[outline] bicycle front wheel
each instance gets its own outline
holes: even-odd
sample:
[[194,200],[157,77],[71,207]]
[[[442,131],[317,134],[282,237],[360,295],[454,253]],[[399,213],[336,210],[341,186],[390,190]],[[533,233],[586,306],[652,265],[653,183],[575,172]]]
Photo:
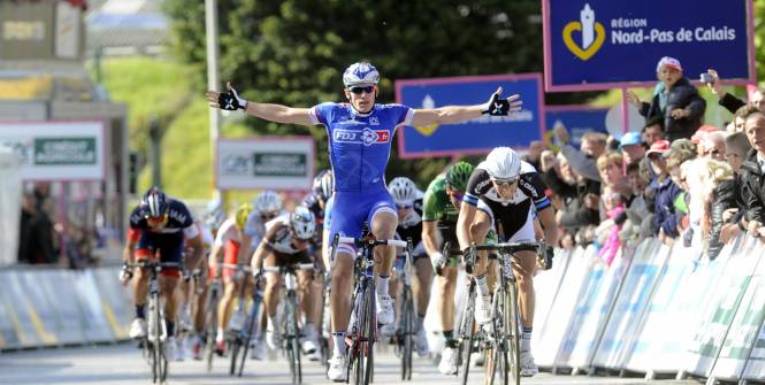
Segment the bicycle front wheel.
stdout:
[[[518,293],[516,284],[510,284],[506,291],[507,295],[505,297],[504,306],[503,322],[505,326],[508,346],[506,350],[508,357],[509,370],[511,377],[510,382],[516,385],[520,385],[521,378],[520,373],[520,316],[518,302]],[[505,384],[509,384],[506,380]]]
[[472,287],[469,291],[468,298],[465,309],[462,316],[462,321],[460,325],[459,357],[458,362],[461,362],[462,385],[467,385],[468,376],[470,364],[470,359],[473,347],[475,336],[474,308],[475,304],[475,291]]
[[497,375],[504,385],[508,385],[508,371],[509,367],[508,356],[508,345],[511,341],[504,315],[507,311],[506,302],[507,292],[501,288],[496,291],[493,300],[494,317],[492,321],[493,329],[492,348],[487,354],[488,362],[486,374],[490,379],[489,384],[494,385]]
[[217,330],[217,313],[218,301],[216,289],[210,291],[206,309],[206,314],[205,319],[207,327],[205,338],[205,343],[207,367],[207,371],[211,372],[213,364],[213,357],[215,353],[215,341]]
[[297,323],[297,313],[298,311],[296,293],[293,293],[288,294],[286,327],[287,331],[287,345],[286,347],[290,364],[290,368],[292,376],[292,380],[293,384],[300,384],[302,381],[302,371],[300,357],[299,330]]
[[403,292],[401,318],[399,334],[401,337],[400,343],[401,351],[401,380],[411,380],[412,371],[413,349],[414,321],[414,305],[413,303],[411,289],[407,287]]

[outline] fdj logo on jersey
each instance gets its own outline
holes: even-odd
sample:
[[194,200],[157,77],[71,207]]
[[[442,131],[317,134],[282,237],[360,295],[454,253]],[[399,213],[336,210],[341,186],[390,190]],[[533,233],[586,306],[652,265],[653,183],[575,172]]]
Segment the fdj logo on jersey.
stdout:
[[368,146],[376,144],[388,143],[390,140],[390,133],[386,130],[372,130],[366,127],[363,131],[341,130],[334,130],[334,140],[338,142],[365,144],[363,145]]
[[[574,21],[567,23],[563,30],[563,39],[566,46],[575,56],[584,61],[590,59],[602,46],[605,40],[606,35],[605,28],[601,23],[595,21],[595,13],[587,3],[580,12],[580,21]],[[573,31],[581,32],[581,45],[577,44],[573,38]]]

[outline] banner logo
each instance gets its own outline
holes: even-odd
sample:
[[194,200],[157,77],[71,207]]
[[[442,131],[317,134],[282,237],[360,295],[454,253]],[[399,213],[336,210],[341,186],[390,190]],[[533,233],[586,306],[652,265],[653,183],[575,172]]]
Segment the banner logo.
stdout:
[[[580,21],[574,21],[567,23],[563,30],[563,40],[566,46],[575,56],[584,61],[589,60],[602,46],[606,38],[605,27],[600,23],[595,21],[595,14],[587,2],[580,13]],[[578,45],[573,38],[573,32],[581,32],[581,45]]]

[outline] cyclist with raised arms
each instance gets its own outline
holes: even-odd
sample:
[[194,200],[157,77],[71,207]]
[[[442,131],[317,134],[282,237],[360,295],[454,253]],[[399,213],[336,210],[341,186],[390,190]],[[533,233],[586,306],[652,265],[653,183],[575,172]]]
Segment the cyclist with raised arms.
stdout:
[[[286,213],[266,223],[266,233],[254,254],[251,263],[253,275],[260,276],[263,267],[279,267],[300,264],[313,263],[313,259],[309,252],[310,243],[315,235],[316,227],[315,217],[312,212],[305,207],[299,206],[291,213]],[[267,321],[266,328],[266,342],[272,350],[277,350],[281,345],[281,331],[278,326],[280,321],[276,319],[280,295],[282,276],[276,272],[270,272],[265,275],[266,281],[264,296],[264,307]],[[309,314],[313,300],[310,288],[313,271],[301,270],[296,272],[303,316]],[[318,336],[315,326],[310,318],[306,317],[307,321],[302,330],[311,329],[315,332],[304,338],[303,349],[312,355],[318,348]]]
[[[557,244],[557,228],[554,209],[545,194],[546,186],[533,166],[521,160],[519,155],[509,147],[497,147],[490,152],[484,161],[477,166],[470,177],[461,207],[457,225],[457,236],[461,247],[464,251],[472,244],[482,244],[494,223],[501,242],[535,242],[536,238],[534,228],[535,212],[544,230],[544,241],[549,245]],[[538,371],[530,351],[530,344],[534,311],[534,299],[533,276],[537,266],[537,256],[534,252],[524,251],[516,253],[517,261],[512,265],[517,279],[522,330],[521,337],[521,376],[534,376]],[[476,281],[477,295],[475,309],[475,321],[482,325],[490,322],[491,293],[486,279],[487,261],[486,256],[479,256],[476,261],[472,277]],[[490,208],[489,213],[476,208],[481,201]],[[548,258],[552,258],[553,248],[549,246],[544,251]]]
[[[140,269],[134,272],[128,264],[136,260],[152,260],[158,255],[161,262],[181,263],[184,243],[184,238],[192,251],[186,261],[187,266],[194,266],[201,257],[203,249],[201,237],[190,211],[183,202],[168,197],[157,187],[152,187],[145,194],[142,201],[132,212],[129,219],[129,228],[127,240],[123,253],[123,267],[120,273],[120,280],[125,283],[134,277],[134,291],[135,317],[129,331],[130,338],[142,338],[146,336],[147,330],[145,306],[148,292],[148,282],[150,274]],[[175,323],[178,305],[175,293],[181,274],[179,268],[166,268],[161,271],[159,284],[161,294],[165,299],[164,313],[168,340],[163,346],[168,350],[165,352],[168,362],[176,359]]]
[[[411,239],[413,247],[412,260],[415,272],[412,282],[412,291],[415,302],[417,317],[415,323],[416,334],[415,341],[415,347],[419,356],[425,356],[429,352],[426,333],[423,324],[430,298],[430,292],[432,277],[432,267],[422,244],[422,212],[423,192],[418,189],[416,185],[411,179],[404,177],[398,177],[391,180],[388,185],[388,189],[397,207],[399,222],[396,232],[399,238],[406,241]],[[404,268],[405,258],[400,254],[395,264],[399,270]],[[391,331],[395,332],[396,326],[392,323],[384,326],[392,329],[383,334],[392,335]],[[393,291],[399,289],[394,287]]]
[[[232,316],[234,300],[241,290],[241,285],[246,285],[247,275],[236,277],[236,269],[230,266],[219,268],[218,264],[234,265],[248,262],[240,260],[241,249],[245,248],[244,231],[245,225],[253,210],[253,206],[249,203],[244,203],[238,207],[233,216],[224,221],[217,232],[209,258],[209,268],[211,272],[210,277],[223,277],[223,295],[218,305],[217,314],[218,327],[215,338],[216,352],[222,356],[225,352],[225,331],[229,326]],[[235,330],[240,330],[242,321],[238,319],[230,326]]]
[[[431,109],[414,109],[398,104],[376,104],[380,76],[376,68],[367,62],[359,62],[348,67],[343,74],[345,96],[349,103],[322,103],[311,108],[294,108],[282,105],[253,102],[242,99],[230,85],[225,93],[210,91],[207,95],[211,106],[228,110],[244,109],[247,114],[278,123],[309,126],[324,125],[328,133],[331,164],[335,179],[335,190],[330,233],[331,238],[338,234],[348,237],[360,237],[364,221],[368,222],[373,236],[379,239],[392,239],[397,225],[396,208],[385,186],[384,175],[389,158],[392,139],[398,127],[407,125],[416,126],[456,123],[478,118],[484,114],[506,115],[512,110],[519,110],[521,102],[516,94],[506,99],[500,97],[501,88],[492,94],[487,103],[471,106],[450,106]],[[332,275],[330,306],[332,315],[333,337],[335,346],[328,370],[328,377],[335,381],[346,381],[346,354],[345,335],[350,316],[353,267],[355,248],[352,244],[340,244],[331,267]],[[393,304],[388,292],[389,280],[395,251],[393,247],[380,247],[376,251],[382,262],[376,267],[377,309],[377,321],[383,325],[393,322]]]

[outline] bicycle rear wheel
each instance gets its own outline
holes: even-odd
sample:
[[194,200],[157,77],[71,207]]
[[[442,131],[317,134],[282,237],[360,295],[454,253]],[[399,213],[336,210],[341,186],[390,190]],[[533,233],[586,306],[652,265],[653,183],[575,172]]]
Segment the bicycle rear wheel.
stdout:
[[399,334],[401,338],[399,342],[401,350],[401,380],[411,380],[413,352],[414,318],[414,306],[410,287],[405,287],[402,294],[402,306],[400,327]]

